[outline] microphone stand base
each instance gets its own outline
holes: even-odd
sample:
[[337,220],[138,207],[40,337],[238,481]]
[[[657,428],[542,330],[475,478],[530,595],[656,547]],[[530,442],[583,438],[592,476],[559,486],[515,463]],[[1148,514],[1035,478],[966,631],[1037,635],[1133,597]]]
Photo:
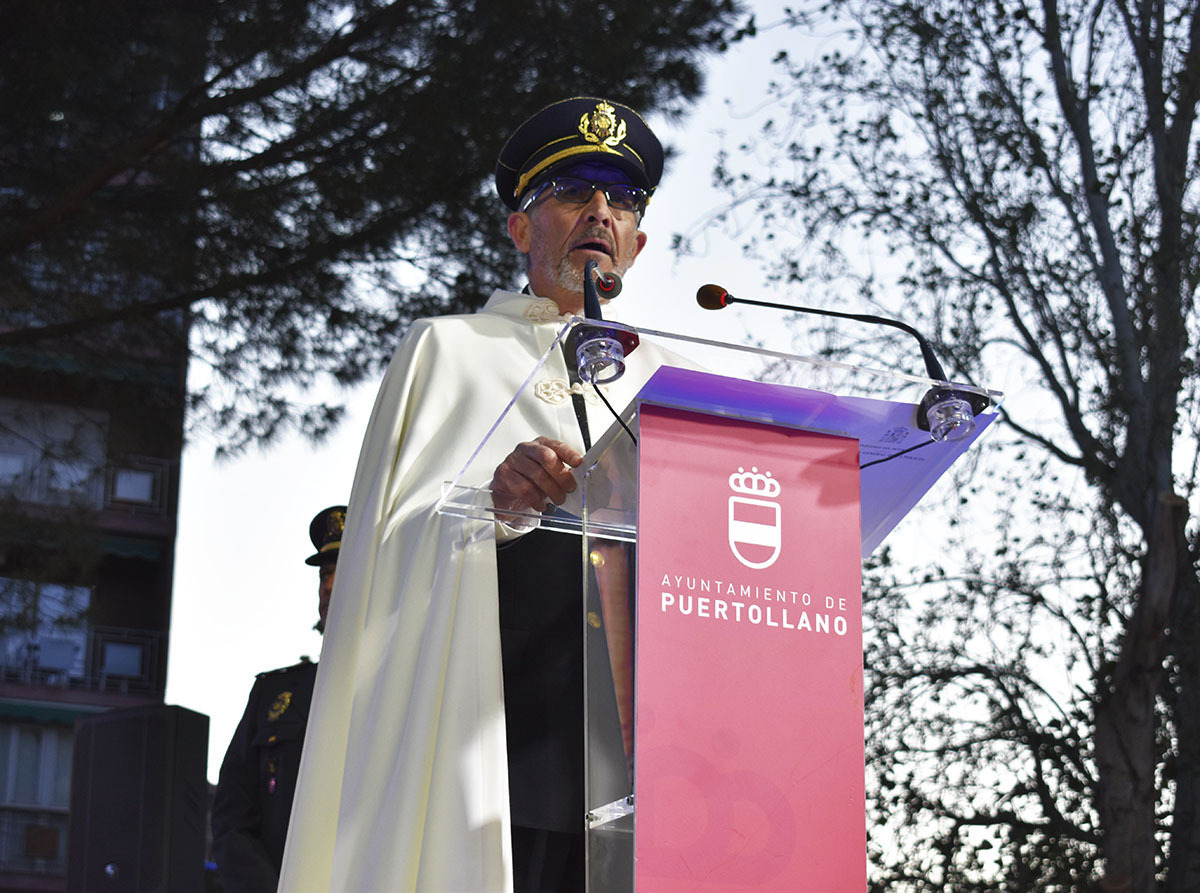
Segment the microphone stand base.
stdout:
[[575,355],[581,380],[596,385],[609,383],[618,380],[625,372],[625,357],[638,347],[640,340],[636,330],[629,326],[613,322],[598,322],[577,318],[574,327],[568,337],[566,348]]
[[929,431],[932,439],[938,442],[959,440],[968,436],[975,428],[974,417],[990,405],[990,400],[983,395],[947,387],[934,387],[927,392],[917,409],[917,427],[922,430]]

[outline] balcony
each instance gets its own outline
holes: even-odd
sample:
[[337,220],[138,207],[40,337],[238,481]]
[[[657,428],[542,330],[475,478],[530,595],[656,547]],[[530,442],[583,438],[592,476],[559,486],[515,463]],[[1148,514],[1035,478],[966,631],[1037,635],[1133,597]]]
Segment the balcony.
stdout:
[[77,690],[154,696],[162,693],[161,664],[162,633],[115,627],[96,626],[89,629],[69,629],[32,633],[21,631],[0,634],[0,679],[5,682]]

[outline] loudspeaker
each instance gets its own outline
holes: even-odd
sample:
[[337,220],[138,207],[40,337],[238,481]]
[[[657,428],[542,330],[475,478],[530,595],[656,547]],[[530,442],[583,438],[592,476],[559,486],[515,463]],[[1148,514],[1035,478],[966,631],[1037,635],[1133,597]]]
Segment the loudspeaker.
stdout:
[[206,776],[208,716],[175,706],[157,706],[110,711],[76,721],[69,822],[67,891],[71,893],[202,893],[204,886],[205,831],[207,798]]

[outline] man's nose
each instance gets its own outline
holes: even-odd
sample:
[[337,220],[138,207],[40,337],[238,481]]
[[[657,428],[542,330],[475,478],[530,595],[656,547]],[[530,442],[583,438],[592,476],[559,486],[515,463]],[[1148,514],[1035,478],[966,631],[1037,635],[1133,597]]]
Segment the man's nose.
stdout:
[[613,213],[603,189],[598,187],[593,192],[586,206],[587,218],[609,226],[613,218]]

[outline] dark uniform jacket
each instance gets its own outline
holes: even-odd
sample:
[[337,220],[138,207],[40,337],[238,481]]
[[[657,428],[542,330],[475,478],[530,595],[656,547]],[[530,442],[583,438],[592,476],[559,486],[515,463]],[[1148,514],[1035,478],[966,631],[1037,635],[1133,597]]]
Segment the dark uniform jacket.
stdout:
[[213,855],[226,893],[255,893],[276,890],[317,668],[315,663],[305,661],[289,667],[259,674],[251,691],[244,714],[234,734],[222,765],[212,810]]
[[579,538],[537,529],[498,548],[498,582],[511,811],[513,825],[564,832],[581,831],[583,818],[583,692],[582,583]]
[[[583,569],[580,537],[546,530],[535,530],[498,547],[497,564],[511,815],[514,826],[570,833],[581,833],[584,827],[584,684]],[[608,774],[623,795],[627,790],[626,764],[615,695],[610,684],[607,688],[593,687],[589,709],[593,712],[592,760],[613,763]],[[612,673],[604,640],[599,629],[589,631],[591,672],[610,680]],[[593,765],[592,782],[599,780],[599,770]]]

